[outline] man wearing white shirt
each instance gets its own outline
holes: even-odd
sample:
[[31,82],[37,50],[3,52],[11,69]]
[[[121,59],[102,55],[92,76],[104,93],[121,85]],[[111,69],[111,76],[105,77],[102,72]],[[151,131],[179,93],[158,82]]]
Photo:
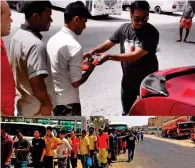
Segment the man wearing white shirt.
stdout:
[[91,17],[90,13],[86,7],[81,1],[77,1],[69,4],[66,8],[64,14],[65,24],[62,29],[49,39],[47,46],[47,51],[51,61],[52,72],[54,81],[56,95],[57,101],[57,105],[54,111],[54,115],[69,116],[74,115],[78,116],[81,115],[81,108],[79,94],[79,86],[83,84],[88,78],[94,69],[94,65],[90,64],[87,72],[82,74],[81,64],[83,60],[83,50],[81,46],[78,41],[78,37],[86,27],[87,19]]
[[69,153],[72,149],[72,148],[67,139],[65,139],[66,133],[66,132],[62,130],[59,135],[60,139],[63,143],[60,145],[59,144],[58,153],[58,168],[66,168],[67,166],[67,158]]

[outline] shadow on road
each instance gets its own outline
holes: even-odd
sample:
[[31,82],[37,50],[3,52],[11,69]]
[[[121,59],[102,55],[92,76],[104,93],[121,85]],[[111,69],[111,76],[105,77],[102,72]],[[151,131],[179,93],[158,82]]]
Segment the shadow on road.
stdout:
[[92,17],[92,20],[101,21],[110,22],[114,22],[112,21],[117,22],[128,22],[131,20],[129,19],[125,19],[111,16],[108,16],[107,18],[103,16],[96,16]]
[[195,44],[195,41],[186,41],[186,43],[193,44]]
[[[166,12],[159,14],[161,15],[165,15],[170,16],[181,17],[182,15],[183,14],[175,13],[170,13],[172,12],[168,13],[170,12],[164,13]],[[149,12],[155,14],[155,12],[151,11]],[[156,15],[158,15],[157,13]]]

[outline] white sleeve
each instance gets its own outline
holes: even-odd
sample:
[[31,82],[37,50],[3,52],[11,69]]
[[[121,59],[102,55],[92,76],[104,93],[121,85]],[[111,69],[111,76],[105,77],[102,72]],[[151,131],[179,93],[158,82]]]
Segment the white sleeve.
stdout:
[[81,46],[74,46],[74,50],[73,48],[71,49],[69,49],[70,58],[69,63],[69,75],[71,82],[71,83],[79,81],[82,77],[82,73],[81,64],[83,60],[83,51]]
[[73,150],[72,149],[71,145],[69,144],[68,140],[65,139],[64,141],[66,145],[67,146],[69,151]]

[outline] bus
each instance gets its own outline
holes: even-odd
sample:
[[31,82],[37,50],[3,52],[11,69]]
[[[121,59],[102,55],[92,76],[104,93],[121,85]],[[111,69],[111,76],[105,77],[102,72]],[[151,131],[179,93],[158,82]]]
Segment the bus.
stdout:
[[28,117],[14,116],[10,117],[6,116],[2,116],[1,118],[1,122],[19,122],[43,124],[44,125],[51,125],[56,126],[56,131],[60,132],[59,131],[59,129],[57,129],[57,125],[60,129],[66,130],[67,133],[69,133],[73,130],[77,133],[75,134],[81,135],[82,130],[87,130],[87,122],[86,117],[82,116],[68,116],[64,117],[58,116],[54,116],[51,118],[50,118],[43,116],[37,117],[39,116],[33,117],[26,118]]
[[[99,16],[108,17],[110,15],[121,15],[122,13],[122,7],[123,3],[122,0],[81,0],[87,7],[90,12],[92,16]],[[54,7],[61,8],[66,8],[67,5],[72,2],[77,1],[75,0],[60,0],[50,0],[50,1]]]
[[123,122],[112,122],[109,124],[109,128],[117,130],[117,131],[128,130],[128,126],[127,123]]

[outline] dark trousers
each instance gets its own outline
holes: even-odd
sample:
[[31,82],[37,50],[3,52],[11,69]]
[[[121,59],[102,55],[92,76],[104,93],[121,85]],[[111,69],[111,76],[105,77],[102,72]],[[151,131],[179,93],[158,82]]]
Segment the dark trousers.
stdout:
[[54,165],[53,156],[44,156],[44,168],[54,168]]
[[43,168],[44,167],[44,163],[39,161],[40,160],[34,160],[33,163],[33,167],[36,168]]
[[95,165],[96,167],[95,161],[95,157],[94,150],[90,150],[90,156],[92,159],[92,168],[96,168]]
[[133,160],[134,156],[134,152],[135,148],[128,148],[128,159],[129,161]]
[[68,155],[67,160],[67,164],[66,168],[70,168],[70,157]]
[[55,116],[81,116],[81,107],[80,103],[72,103],[74,104],[65,105],[67,106],[63,105],[58,105],[54,108],[53,112]]
[[82,167],[84,168],[88,168],[87,161],[88,155],[86,154],[81,154],[80,157],[81,155],[81,159]]
[[143,142],[143,135],[141,135],[141,139]]
[[122,63],[123,71],[123,76],[121,84],[122,87],[121,96],[123,108],[123,115],[127,115],[130,111],[130,110],[133,105],[139,94],[139,90],[141,83],[145,77],[152,73],[156,71],[158,71],[158,61],[156,57],[156,56],[151,57],[149,56],[144,56],[141,58],[133,63],[124,62]]
[[75,159],[74,157],[74,153],[71,153],[70,161],[71,161],[72,168],[73,168],[77,167],[78,155],[78,153]]
[[127,115],[130,111],[131,108],[136,100],[138,95],[139,95],[139,88],[132,89],[126,88],[122,88],[121,91],[121,98],[123,109],[123,115]]

